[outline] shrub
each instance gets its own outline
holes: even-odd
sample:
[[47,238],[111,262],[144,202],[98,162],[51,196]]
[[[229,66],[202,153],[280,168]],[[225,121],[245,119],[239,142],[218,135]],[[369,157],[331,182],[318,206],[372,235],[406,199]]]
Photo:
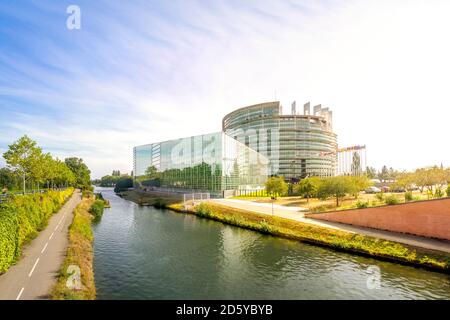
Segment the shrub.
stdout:
[[272,230],[270,224],[269,224],[264,220],[259,223],[259,228],[258,228],[261,233],[266,234],[270,234]]
[[385,200],[386,204],[389,205],[394,205],[399,203],[399,201],[396,197],[391,195],[391,196],[386,197]]
[[448,185],[446,191],[447,197],[450,197],[450,185]]
[[378,192],[380,193],[376,193],[375,197],[376,195],[376,197],[379,201],[383,201],[384,199],[384,193],[382,192]]
[[366,208],[370,205],[369,204],[368,202],[362,202],[358,201],[356,204],[356,207],[360,209],[365,208]]
[[405,196],[405,202],[412,201],[413,199],[413,195],[411,191],[407,191],[409,192],[406,192],[404,196]]
[[159,208],[166,208],[168,203],[167,202],[167,201],[161,198],[156,198],[153,204],[154,207]]
[[23,245],[30,241],[40,230],[44,229],[51,215],[58,211],[73,192],[73,187],[62,191],[55,191],[51,190],[43,194],[33,194],[13,197],[8,203],[0,204],[0,273],[7,271],[10,266],[20,257]]
[[128,189],[133,187],[133,180],[131,177],[125,176],[126,177],[121,177],[116,183],[116,185],[114,189],[114,192],[118,193],[119,192],[125,191]]
[[93,197],[93,195],[94,195],[92,191],[85,189],[83,190],[82,191],[82,198],[87,199]]
[[443,189],[438,188],[435,190],[434,197],[437,198],[442,198],[444,195],[443,191],[441,190]]
[[100,220],[103,214],[104,210],[104,201],[97,199],[92,205],[90,209],[89,208],[89,213],[91,213],[93,215],[94,219],[94,221],[96,221]]

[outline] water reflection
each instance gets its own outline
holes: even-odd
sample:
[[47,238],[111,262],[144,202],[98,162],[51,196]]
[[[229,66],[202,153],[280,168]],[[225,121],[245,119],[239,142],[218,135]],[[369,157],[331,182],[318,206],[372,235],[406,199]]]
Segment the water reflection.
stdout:
[[[139,206],[115,196],[111,190],[103,190],[104,196],[111,202],[112,208],[106,210],[100,223],[94,227],[95,240],[94,244],[95,256],[94,264],[98,299],[450,299],[450,277],[447,275],[334,251],[297,242],[268,236],[189,215],[184,215],[165,210]],[[381,271],[381,287],[377,290],[368,290],[367,285],[367,267],[377,265]]]

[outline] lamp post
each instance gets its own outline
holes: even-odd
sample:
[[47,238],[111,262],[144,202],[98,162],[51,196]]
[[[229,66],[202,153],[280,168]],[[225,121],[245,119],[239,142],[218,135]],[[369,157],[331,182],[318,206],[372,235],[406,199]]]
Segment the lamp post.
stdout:
[[273,196],[271,197],[272,201],[272,216],[274,216],[274,202],[276,198]]

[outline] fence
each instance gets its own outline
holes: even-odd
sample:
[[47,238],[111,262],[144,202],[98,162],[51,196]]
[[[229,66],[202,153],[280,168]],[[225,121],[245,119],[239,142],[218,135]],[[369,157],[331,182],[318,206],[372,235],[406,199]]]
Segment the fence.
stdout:
[[[14,196],[20,196],[34,194],[40,193],[41,194],[51,189],[42,189],[40,190],[34,190],[26,192],[19,192],[21,191],[7,193],[3,194],[0,194],[0,203],[5,202],[9,199]],[[65,188],[60,188],[56,189],[52,189],[52,190],[61,191],[67,189]]]
[[183,194],[183,200],[184,208],[186,209],[190,206],[194,206],[204,201],[208,201],[210,198],[210,193],[192,193],[190,194]]

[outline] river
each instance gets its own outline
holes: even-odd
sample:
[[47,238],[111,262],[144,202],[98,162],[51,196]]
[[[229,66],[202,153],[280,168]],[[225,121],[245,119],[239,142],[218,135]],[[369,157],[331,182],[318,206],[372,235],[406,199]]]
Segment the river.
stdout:
[[94,226],[94,268],[98,299],[450,299],[450,279],[449,275],[353,255],[262,234],[194,216],[148,207],[143,207],[116,196],[111,189],[98,188],[111,203],[112,209],[106,209],[101,221]]

